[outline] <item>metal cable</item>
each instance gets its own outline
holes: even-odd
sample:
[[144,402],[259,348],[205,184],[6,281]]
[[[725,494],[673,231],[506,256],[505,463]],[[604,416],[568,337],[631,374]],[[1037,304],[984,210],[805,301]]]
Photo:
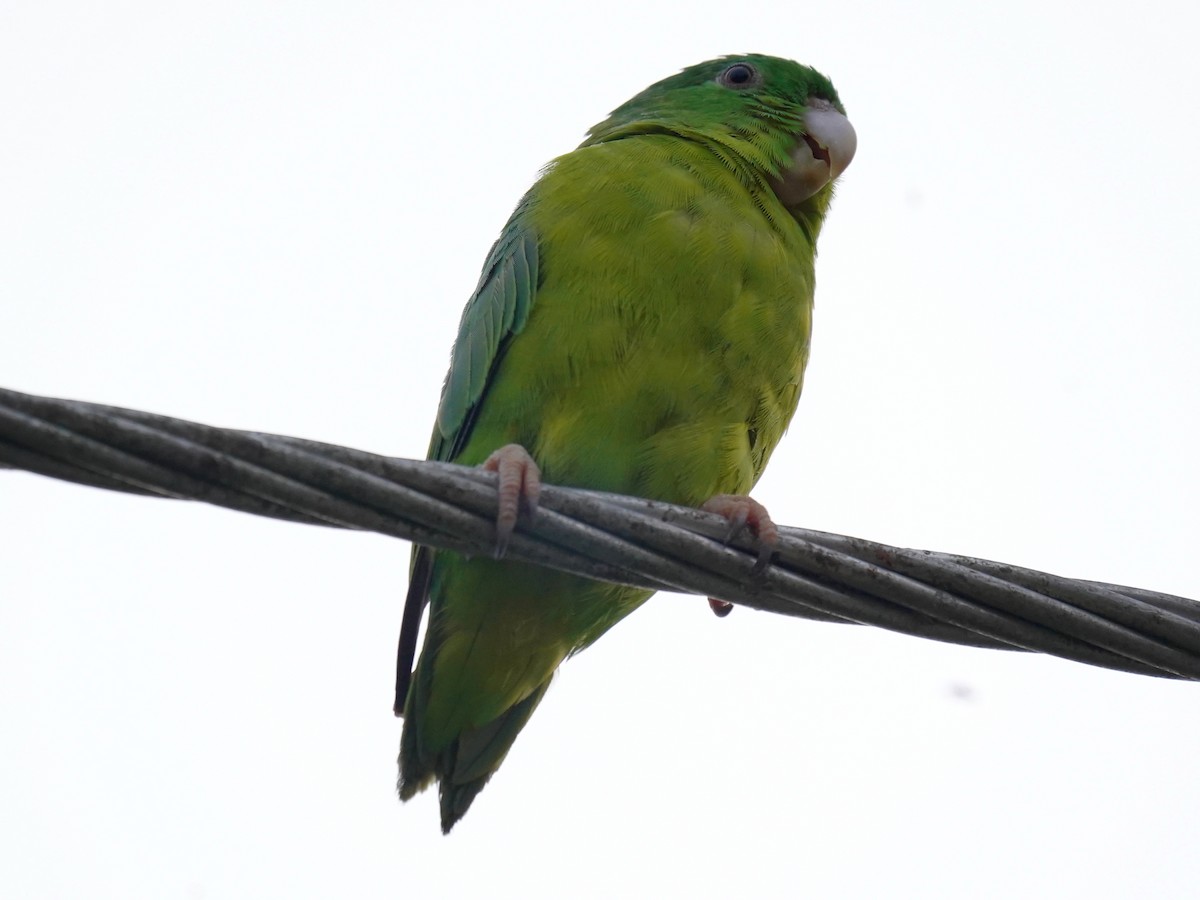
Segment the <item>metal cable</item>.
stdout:
[[[728,524],[716,515],[648,500],[545,485],[536,519],[519,523],[505,556],[607,581],[711,596],[767,611],[816,620],[872,625],[908,634],[971,646],[1038,651],[1094,665],[1160,677],[1200,679],[1200,604],[1187,599],[1134,588],[1066,578],[986,560],[886,546],[861,539],[796,528],[781,528],[778,548],[765,572],[757,568],[752,538],[724,539]],[[398,459],[291,437],[223,429],[149,413],[75,401],[46,398],[0,389],[0,464],[92,486],[152,496],[199,500],[255,514],[310,524],[372,531],[448,550],[483,556],[494,549],[495,475],[446,463]]]

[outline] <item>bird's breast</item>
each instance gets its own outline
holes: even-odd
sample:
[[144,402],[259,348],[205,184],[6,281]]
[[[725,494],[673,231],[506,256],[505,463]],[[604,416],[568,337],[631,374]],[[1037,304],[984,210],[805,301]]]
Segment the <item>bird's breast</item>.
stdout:
[[808,347],[812,304],[812,251],[799,228],[781,229],[736,177],[698,147],[660,145],[634,152],[622,142],[579,150],[559,160],[533,191],[530,209],[539,238],[541,283],[526,327],[509,345],[472,437],[483,456],[501,442],[515,440],[529,446],[548,480],[695,504],[718,492],[748,492],[794,411]]

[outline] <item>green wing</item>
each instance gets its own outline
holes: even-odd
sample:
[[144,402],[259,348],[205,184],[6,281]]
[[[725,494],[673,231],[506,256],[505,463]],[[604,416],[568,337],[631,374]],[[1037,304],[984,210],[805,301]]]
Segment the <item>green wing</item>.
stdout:
[[474,417],[509,339],[523,329],[533,303],[538,277],[538,240],[527,222],[523,203],[514,214],[488,255],[478,284],[464,311],[452,353],[451,364],[444,384],[428,457],[449,462],[458,456],[469,435]]
[[[537,235],[529,224],[524,199],[515,211],[485,260],[480,280],[463,313],[444,384],[428,455],[431,460],[454,461],[465,446],[478,410],[510,339],[521,331],[527,321],[537,289],[539,256]],[[428,597],[433,558],[430,548],[415,545],[410,570],[410,580],[398,648],[394,711],[397,716],[403,715],[416,649],[419,626]]]

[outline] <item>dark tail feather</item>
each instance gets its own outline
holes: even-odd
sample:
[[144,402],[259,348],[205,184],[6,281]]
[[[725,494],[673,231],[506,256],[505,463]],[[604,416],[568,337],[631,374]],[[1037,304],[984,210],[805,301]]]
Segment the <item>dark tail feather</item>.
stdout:
[[532,693],[490,723],[462,734],[450,749],[453,759],[452,765],[440,775],[439,795],[441,811],[441,825],[444,834],[449,832],[456,822],[464,816],[474,799],[502,763],[512,745],[544,695],[550,683],[548,679]]
[[410,799],[434,780],[438,779],[442,832],[447,833],[465,815],[472,802],[501,764],[519,733],[544,695],[550,683],[549,678],[529,695],[494,720],[480,727],[463,732],[443,751],[431,754],[421,748],[419,702],[412,703],[406,715],[400,749],[398,790],[402,800]]
[[432,573],[433,551],[424,546],[414,546],[410,572],[410,583],[406,599],[398,644],[396,681],[393,712],[398,718],[403,715],[410,684],[420,624],[429,596],[429,589]]

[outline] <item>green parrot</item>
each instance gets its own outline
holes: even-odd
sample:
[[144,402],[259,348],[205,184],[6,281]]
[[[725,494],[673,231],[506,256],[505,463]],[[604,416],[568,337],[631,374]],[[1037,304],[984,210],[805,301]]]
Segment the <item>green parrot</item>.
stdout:
[[[499,472],[498,557],[521,511],[534,514],[540,480],[710,508],[754,532],[767,549],[776,535],[766,510],[744,496],[758,479],[796,409],[809,348],[815,245],[837,179],[854,155],[856,137],[830,80],[811,68],[767,55],[727,56],[692,66],[647,88],[594,127],[579,148],[554,160],[520,201],[485,261],[480,280],[462,316],[434,427],[428,458],[484,467]],[[396,714],[404,716],[397,790],[404,801],[438,780],[442,830],[449,833],[502,762],[566,657],[588,646],[650,597],[650,591],[602,583],[526,564],[415,547],[398,653]],[[431,609],[420,658],[412,667],[425,606]]]

